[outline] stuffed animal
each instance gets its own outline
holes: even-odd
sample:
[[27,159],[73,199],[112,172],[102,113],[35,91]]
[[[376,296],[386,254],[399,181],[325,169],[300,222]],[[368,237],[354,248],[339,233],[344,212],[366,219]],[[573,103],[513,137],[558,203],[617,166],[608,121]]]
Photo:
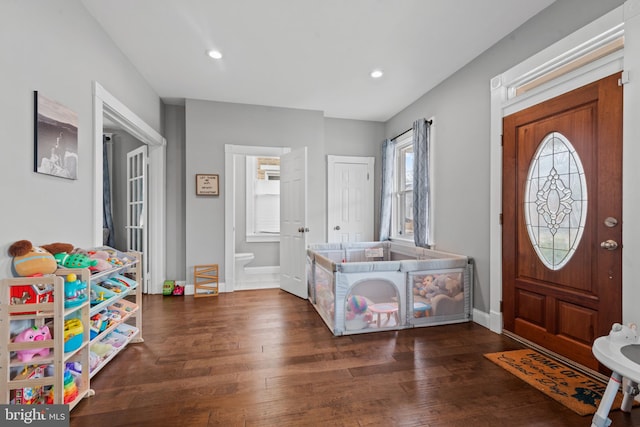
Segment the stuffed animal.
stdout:
[[42,247],[34,247],[30,241],[26,240],[21,240],[12,244],[9,248],[9,255],[13,256],[13,261],[12,265],[15,275],[24,277],[45,275],[46,274],[53,274],[56,270],[58,266],[52,254]]
[[373,316],[371,312],[368,308],[368,302],[365,297],[358,295],[352,295],[347,300],[345,316],[345,325],[346,329],[351,330],[363,329],[367,327],[369,323],[373,321]]
[[426,288],[426,292],[424,296],[427,298],[432,298],[438,295],[444,294],[445,295],[450,296],[449,290],[447,287],[447,275],[439,275],[434,278],[432,283]]
[[66,252],[64,253],[69,253],[73,251],[74,247],[72,244],[66,243],[57,242],[55,243],[41,245],[42,248],[50,253],[54,255],[56,254]]
[[74,248],[72,244],[58,242],[46,245],[42,245],[42,248],[50,252],[54,257],[59,266],[67,268],[87,268],[96,266],[98,262],[89,258],[86,254],[79,252],[74,252]]
[[[42,327],[33,326],[26,329],[17,335],[13,340],[15,343],[24,342],[33,342],[38,341],[51,340],[52,338],[49,328],[45,325],[41,326]],[[28,362],[36,355],[40,355],[42,358],[48,356],[50,352],[50,348],[34,348],[36,349],[16,350],[17,357],[22,362]]]
[[434,275],[426,275],[420,280],[418,276],[414,282],[413,293],[415,295],[425,296],[425,295],[432,284],[434,279]]
[[99,272],[108,270],[114,268],[113,264],[108,261],[109,257],[110,257],[108,252],[100,250],[95,251],[89,251],[88,255],[90,259],[98,261],[96,265],[90,267],[91,270]]
[[431,299],[438,295],[445,295],[451,297],[453,297],[462,292],[462,288],[459,276],[455,274],[451,275],[447,274],[443,274],[439,275],[436,275],[433,281],[426,291],[425,297]]

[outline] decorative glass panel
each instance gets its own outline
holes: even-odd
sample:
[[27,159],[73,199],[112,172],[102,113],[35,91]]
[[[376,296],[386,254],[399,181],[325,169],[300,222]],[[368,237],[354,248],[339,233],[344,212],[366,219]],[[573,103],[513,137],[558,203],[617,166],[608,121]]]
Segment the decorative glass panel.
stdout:
[[552,270],[559,270],[570,260],[579,245],[585,225],[587,210],[587,189],[583,166],[577,153],[568,139],[559,132],[553,132],[544,137],[535,154],[529,168],[524,196],[524,213],[529,238],[538,256],[545,266]]

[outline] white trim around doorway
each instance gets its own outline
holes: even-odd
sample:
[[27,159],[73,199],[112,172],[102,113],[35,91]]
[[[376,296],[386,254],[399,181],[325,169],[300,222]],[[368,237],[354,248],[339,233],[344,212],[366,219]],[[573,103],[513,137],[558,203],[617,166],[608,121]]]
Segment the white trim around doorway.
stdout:
[[105,117],[120,126],[131,135],[148,145],[149,161],[149,220],[148,233],[149,237],[148,254],[150,276],[147,280],[148,285],[148,293],[161,293],[166,274],[165,214],[166,164],[166,140],[157,132],[99,84],[93,81],[93,106],[94,176],[94,210],[93,227],[94,231],[93,244],[97,247],[103,245],[103,184],[102,180],[103,172],[103,148],[102,144],[104,120]]
[[[625,48],[614,45],[622,41],[626,46],[624,4],[537,54],[490,80],[491,100],[491,148],[490,245],[490,313],[484,319],[491,330],[498,333],[502,332],[503,321],[501,309],[502,295],[502,250],[500,217],[502,209],[502,121],[503,117],[547,100],[622,70],[625,59]],[[528,85],[531,89],[520,94],[517,89]],[[612,47],[599,57],[596,52],[603,51],[604,46]],[[624,274],[623,269],[623,300],[625,297]],[[623,194],[626,183],[623,178]],[[543,76],[553,76],[546,80]],[[570,67],[571,62],[578,65]],[[627,101],[625,91],[625,110]],[[633,0],[637,5],[640,1]]]

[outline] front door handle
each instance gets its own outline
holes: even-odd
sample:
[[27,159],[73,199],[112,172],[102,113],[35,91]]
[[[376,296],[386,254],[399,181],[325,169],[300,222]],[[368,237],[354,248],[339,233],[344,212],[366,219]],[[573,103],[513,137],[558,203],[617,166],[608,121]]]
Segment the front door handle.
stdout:
[[612,251],[618,248],[618,243],[615,241],[610,239],[602,242],[601,241],[600,247]]

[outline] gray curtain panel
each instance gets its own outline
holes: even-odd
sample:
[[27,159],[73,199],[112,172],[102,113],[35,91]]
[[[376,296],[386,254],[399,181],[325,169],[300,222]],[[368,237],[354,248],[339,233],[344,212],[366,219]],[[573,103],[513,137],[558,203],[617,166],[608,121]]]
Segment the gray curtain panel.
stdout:
[[430,244],[429,227],[429,194],[430,190],[429,177],[429,167],[430,123],[423,118],[414,122],[413,127],[413,149],[414,153],[413,184],[413,208],[414,230],[414,241],[417,247],[426,247]]
[[395,155],[394,144],[392,140],[388,139],[382,143],[382,173],[381,196],[380,219],[380,225],[379,240],[384,241],[389,240],[390,236],[391,228],[392,198],[393,186],[393,172],[395,165]]
[[115,244],[115,231],[113,223],[111,204],[111,178],[109,174],[109,167],[106,136],[103,135],[103,237],[104,235],[103,244],[114,248]]

